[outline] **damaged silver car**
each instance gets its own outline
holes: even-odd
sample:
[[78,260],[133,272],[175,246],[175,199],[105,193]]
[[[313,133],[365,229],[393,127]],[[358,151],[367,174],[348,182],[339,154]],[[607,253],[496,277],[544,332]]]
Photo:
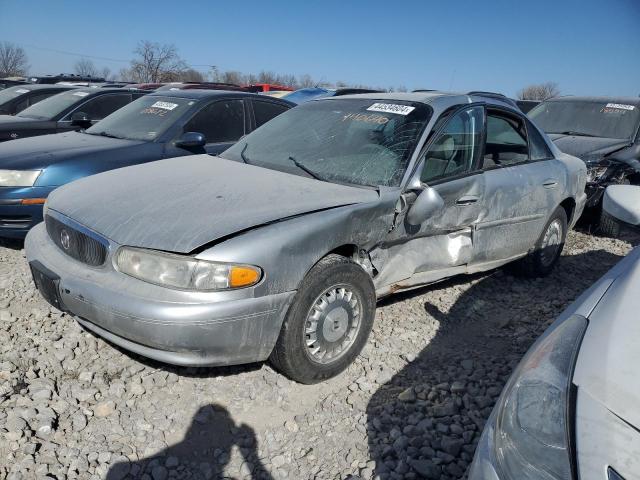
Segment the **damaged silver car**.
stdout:
[[559,257],[566,234],[585,206],[585,163],[560,152],[507,98],[493,94],[452,94],[423,92],[343,96],[309,102],[278,116],[217,157],[203,155],[178,158],[111,171],[68,184],[49,195],[44,222],[32,230],[26,239],[26,253],[38,289],[53,306],[72,313],[83,326],[126,350],[167,363],[194,366],[221,365],[270,360],[281,372],[302,383],[320,382],[346,369],[363,347],[371,330],[377,298],[463,273],[483,271],[513,262],[516,270],[532,276],[549,274]]

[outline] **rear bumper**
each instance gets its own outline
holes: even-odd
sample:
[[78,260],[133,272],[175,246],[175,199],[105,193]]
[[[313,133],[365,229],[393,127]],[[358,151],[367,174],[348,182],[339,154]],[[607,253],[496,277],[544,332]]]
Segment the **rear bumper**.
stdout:
[[277,339],[286,312],[295,292],[289,292],[253,298],[251,289],[228,292],[215,292],[201,293],[172,290],[142,282],[114,270],[110,265],[110,258],[105,266],[98,268],[89,267],[67,256],[50,241],[43,224],[35,227],[28,235],[24,245],[29,263],[36,261],[58,276],[57,285],[61,303],[64,309],[75,315],[80,324],[109,341],[129,351],[166,363],[188,366],[210,366],[236,364],[266,360],[270,354]]

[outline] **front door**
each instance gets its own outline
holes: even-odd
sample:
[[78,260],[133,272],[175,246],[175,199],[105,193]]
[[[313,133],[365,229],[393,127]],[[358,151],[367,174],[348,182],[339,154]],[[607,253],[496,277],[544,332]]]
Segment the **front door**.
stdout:
[[[483,211],[485,193],[483,173],[478,169],[482,140],[484,110],[482,106],[467,106],[452,114],[428,146],[418,169],[419,183],[433,187],[444,200],[444,210],[416,226],[406,223],[406,213],[410,207],[401,209],[395,221],[395,228],[391,231],[382,247],[375,252],[373,263],[379,266],[379,274],[375,280],[376,287],[405,288],[413,284],[427,283],[448,275],[452,268],[467,265],[473,258],[472,231]],[[403,195],[403,199],[415,197],[419,192],[408,191]]]

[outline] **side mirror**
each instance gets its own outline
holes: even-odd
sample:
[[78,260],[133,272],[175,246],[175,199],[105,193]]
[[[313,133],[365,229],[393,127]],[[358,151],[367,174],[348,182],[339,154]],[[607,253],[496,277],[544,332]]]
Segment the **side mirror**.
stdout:
[[92,124],[91,120],[87,114],[83,112],[74,112],[71,117],[71,125],[83,128],[89,128]]
[[444,200],[436,190],[431,187],[426,186],[418,196],[413,204],[407,213],[406,218],[407,222],[412,225],[419,225],[421,224],[430,217],[441,212],[444,208]]
[[206,140],[204,135],[200,133],[196,132],[185,132],[175,143],[176,146],[182,148],[193,148],[202,147],[206,145]]
[[603,200],[603,209],[609,215],[620,221],[633,226],[640,227],[640,187],[631,185],[612,185],[606,188]]

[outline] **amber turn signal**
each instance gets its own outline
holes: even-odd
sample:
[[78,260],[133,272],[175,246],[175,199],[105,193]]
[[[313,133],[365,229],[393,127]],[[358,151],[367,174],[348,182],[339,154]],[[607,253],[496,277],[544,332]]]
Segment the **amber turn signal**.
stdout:
[[47,198],[29,198],[27,199],[22,199],[21,202],[22,205],[42,205],[46,202]]
[[260,271],[259,269],[246,266],[232,266],[229,275],[229,288],[237,288],[244,287],[256,284],[260,279]]

